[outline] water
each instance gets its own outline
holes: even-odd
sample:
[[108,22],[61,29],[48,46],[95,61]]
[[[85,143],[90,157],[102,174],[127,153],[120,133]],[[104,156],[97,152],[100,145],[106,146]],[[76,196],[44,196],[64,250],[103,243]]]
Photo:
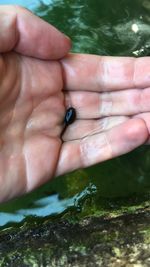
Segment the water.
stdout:
[[[90,214],[102,214],[112,209],[117,210],[123,207],[129,207],[134,209],[134,205],[139,205],[144,200],[149,199],[148,193],[150,188],[150,151],[148,146],[139,149],[127,155],[95,166],[85,170],[80,170],[62,177],[57,178],[54,181],[43,186],[39,189],[28,195],[5,204],[0,205],[0,227],[5,228],[14,224],[12,223],[22,223],[31,219],[60,216],[68,214],[69,217],[84,216]],[[127,56],[143,56],[150,55],[150,0],[144,0],[76,0],[78,1],[70,0],[28,0],[24,1],[18,0],[0,0],[0,4],[19,4],[28,8],[33,12],[52,24],[71,37],[73,41],[72,51],[77,52],[90,53],[102,55]]]

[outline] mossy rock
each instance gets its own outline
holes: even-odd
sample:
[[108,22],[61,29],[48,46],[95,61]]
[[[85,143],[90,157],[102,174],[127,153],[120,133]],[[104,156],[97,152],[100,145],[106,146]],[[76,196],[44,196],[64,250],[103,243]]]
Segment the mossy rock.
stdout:
[[96,267],[100,266],[123,267],[139,267],[150,266],[150,206],[147,205],[145,208],[138,209],[132,214],[125,213],[116,217],[112,216],[98,217],[89,217],[82,219],[76,223],[71,223],[64,219],[51,221],[48,219],[42,222],[37,222],[25,224],[22,227],[18,228],[9,229],[1,232],[0,237],[0,267],[10,266],[27,267],[49,266],[68,267],[87,266]]

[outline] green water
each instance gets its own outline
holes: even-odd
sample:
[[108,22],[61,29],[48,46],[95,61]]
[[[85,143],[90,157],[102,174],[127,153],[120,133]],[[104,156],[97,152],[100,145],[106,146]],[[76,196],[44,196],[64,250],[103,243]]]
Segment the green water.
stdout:
[[[5,228],[14,224],[46,217],[53,218],[56,216],[68,216],[68,218],[73,218],[89,215],[99,215],[113,210],[117,213],[120,209],[134,210],[135,206],[140,206],[143,201],[150,199],[150,148],[145,146],[125,156],[106,162],[85,170],[80,170],[62,177],[57,178],[52,182],[45,185],[31,194],[2,205],[0,205],[0,227]],[[105,55],[143,56],[150,55],[150,0],[144,0],[60,0],[28,0],[24,1],[18,0],[0,0],[0,4],[19,4],[28,8],[41,17],[54,25],[73,39],[73,46],[72,51]],[[139,30],[135,32],[133,25]]]

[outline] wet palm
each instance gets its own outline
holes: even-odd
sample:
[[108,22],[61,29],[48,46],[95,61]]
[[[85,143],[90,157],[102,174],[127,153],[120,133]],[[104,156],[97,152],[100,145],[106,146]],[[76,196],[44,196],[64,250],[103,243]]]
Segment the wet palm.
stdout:
[[[63,82],[61,66],[59,62],[51,61],[44,62],[44,61],[19,55],[15,53],[8,53],[1,57],[1,63],[0,67],[3,71],[3,77],[1,77],[1,84],[0,101],[1,105],[0,114],[0,146],[0,163],[1,177],[5,183],[1,183],[1,189],[4,185],[4,190],[1,191],[1,198],[4,199],[3,192],[6,198],[12,197],[11,189],[13,184],[16,190],[15,194],[19,194],[29,190],[42,183],[55,174],[60,149],[61,145],[60,134],[62,130],[65,111],[64,97],[62,92]],[[6,191],[6,184],[9,185]]]

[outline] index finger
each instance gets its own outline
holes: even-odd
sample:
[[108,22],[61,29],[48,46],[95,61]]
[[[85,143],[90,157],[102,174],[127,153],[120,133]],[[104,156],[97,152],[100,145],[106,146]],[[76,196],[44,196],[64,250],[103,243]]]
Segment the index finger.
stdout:
[[137,58],[127,57],[112,57],[91,55],[81,54],[70,54],[65,58],[61,61],[62,63],[65,80],[65,89],[72,90],[79,90],[94,91],[98,92],[107,91],[127,89],[141,88],[145,88],[150,86],[150,57]]

